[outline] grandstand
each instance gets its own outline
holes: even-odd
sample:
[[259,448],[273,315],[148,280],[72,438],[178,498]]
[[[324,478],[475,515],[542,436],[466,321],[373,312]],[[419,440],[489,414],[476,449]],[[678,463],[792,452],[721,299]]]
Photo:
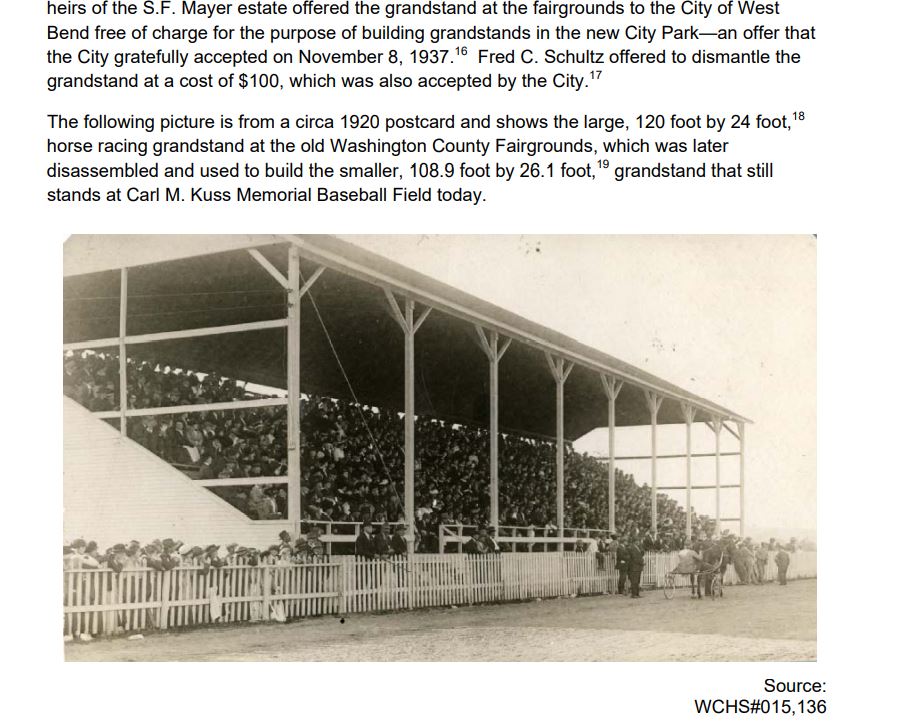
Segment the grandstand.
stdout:
[[[534,527],[542,537],[573,543],[581,530],[613,530],[631,536],[648,531],[662,549],[696,531],[717,532],[728,519],[743,527],[743,461],[746,418],[596,350],[333,236],[76,236],[67,241],[64,255],[65,539],[85,535],[116,542],[169,534],[186,540],[267,545],[281,528],[298,536],[305,521],[339,524],[369,520],[404,522],[415,551],[436,551],[442,525],[490,523],[505,528]],[[657,426],[684,424],[686,509],[662,494],[656,475]],[[614,428],[651,425],[652,483],[643,488],[614,468]],[[697,423],[709,426],[715,435],[716,475],[715,484],[693,485],[690,432]],[[603,463],[575,452],[568,443],[599,426],[609,426],[609,457]],[[738,438],[741,477],[735,485],[720,482],[721,434]],[[689,502],[693,486],[716,489],[716,512],[711,519],[695,515]],[[741,512],[729,519],[720,513],[720,490],[739,488]]]

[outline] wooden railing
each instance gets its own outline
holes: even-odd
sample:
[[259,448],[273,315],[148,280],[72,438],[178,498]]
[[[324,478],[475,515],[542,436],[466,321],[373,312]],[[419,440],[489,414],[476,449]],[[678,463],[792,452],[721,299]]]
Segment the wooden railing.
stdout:
[[[539,545],[538,551],[551,551],[568,550],[580,540],[588,544],[595,543],[599,537],[609,538],[611,531],[596,529],[563,529],[562,536],[556,528],[517,526],[500,526],[494,538],[505,551],[516,552],[518,545],[525,544],[531,547]],[[464,546],[478,527],[455,523],[439,525],[439,553],[445,554],[447,544],[457,544],[457,553],[462,553]]]
[[[450,554],[424,554],[367,561],[353,556],[332,556],[319,563],[220,567],[204,572],[196,567],[180,567],[170,571],[138,569],[115,573],[108,569],[64,571],[64,633],[69,636],[102,635],[170,629],[217,623],[276,621],[311,616],[397,610],[606,593],[615,591],[619,575],[610,561],[595,553],[556,553]],[[646,587],[658,586],[676,563],[676,554],[647,553],[640,583]],[[793,553],[788,578],[816,577],[816,552]],[[776,568],[770,555],[765,577],[774,580]],[[732,565],[725,574],[725,585],[737,582]]]
[[[303,519],[301,523],[302,533],[306,532],[310,526],[317,526],[321,531],[320,541],[325,545],[326,555],[333,555],[334,544],[354,544],[362,530],[363,521],[341,521],[309,520]],[[389,526],[392,532],[398,526],[404,525],[403,522],[374,521],[372,525],[376,531],[383,525]]]

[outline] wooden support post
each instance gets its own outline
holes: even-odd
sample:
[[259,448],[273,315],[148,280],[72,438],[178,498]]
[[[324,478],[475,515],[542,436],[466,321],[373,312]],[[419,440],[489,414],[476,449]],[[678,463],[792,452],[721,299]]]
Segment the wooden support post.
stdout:
[[498,397],[499,377],[499,364],[502,357],[511,343],[511,339],[506,339],[500,346],[498,333],[494,331],[487,333],[478,325],[476,329],[480,342],[489,362],[489,408],[490,420],[489,424],[490,440],[490,525],[497,529],[497,539],[500,518],[499,511],[499,469],[498,465],[499,451],[499,401]]
[[[564,415],[564,385],[574,365],[570,362],[566,362],[560,357],[554,357],[546,351],[546,358],[556,385],[556,482],[557,492],[556,497],[557,525],[560,539],[564,537]],[[563,545],[560,541],[558,545],[558,550],[563,552]]]
[[746,428],[744,422],[738,422],[737,425],[739,441],[739,518],[739,534],[742,539],[745,534],[746,517],[745,512],[745,448]]
[[[556,467],[557,501],[556,509],[557,515],[557,524],[560,538],[564,537],[564,407],[564,379],[558,378],[556,384]],[[563,547],[561,543],[558,547],[561,551]]]
[[651,522],[650,529],[653,538],[657,536],[657,416],[664,398],[656,392],[647,390],[645,391],[646,401],[651,417]]
[[292,526],[293,540],[301,534],[301,509],[300,418],[301,405],[300,362],[301,300],[299,293],[299,252],[297,246],[289,245],[288,258],[287,304],[288,308],[287,337],[287,461],[288,486],[287,499],[287,517],[291,522]]
[[404,428],[405,457],[404,466],[404,481],[405,495],[404,502],[405,516],[410,552],[415,549],[415,509],[414,504],[415,468],[415,359],[414,302],[408,298],[405,303],[404,319],[405,323],[404,372],[404,405],[405,409]]
[[496,538],[498,538],[499,514],[499,477],[498,458],[499,454],[498,407],[499,364],[497,347],[498,343],[498,333],[490,332],[490,345],[492,352],[490,359],[489,375],[490,443],[490,525],[496,528]]
[[415,302],[409,298],[405,299],[403,312],[390,289],[383,289],[393,312],[404,333],[404,515],[409,551],[413,553],[415,546],[415,369],[415,335],[432,310],[427,307],[417,319],[415,315]]
[[623,384],[621,380],[609,375],[601,374],[601,384],[608,401],[608,528],[611,533],[615,532],[615,462],[616,458],[615,451],[615,403]]
[[717,417],[712,417],[711,426],[715,436],[715,533],[716,537],[720,536],[720,525],[721,521],[720,508],[721,477],[720,470],[720,437],[722,426],[721,418]]
[[128,405],[127,398],[127,358],[126,347],[127,325],[127,295],[128,273],[127,268],[120,268],[120,301],[119,324],[119,399],[120,421],[120,432],[122,436],[127,436],[127,418],[126,414]]
[[691,469],[692,451],[691,439],[692,431],[692,427],[695,417],[695,407],[689,403],[681,401],[680,405],[686,428],[686,451],[685,455],[686,473],[686,538],[687,545],[692,538],[692,505],[691,501],[692,483]]

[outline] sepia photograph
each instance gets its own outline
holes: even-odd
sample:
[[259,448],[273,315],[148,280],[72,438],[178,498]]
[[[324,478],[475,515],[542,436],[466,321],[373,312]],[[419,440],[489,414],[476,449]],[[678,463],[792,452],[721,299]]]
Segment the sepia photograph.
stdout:
[[809,235],[198,235],[73,235],[63,243],[63,657],[65,661],[667,662],[815,661],[817,657],[816,366],[816,237]]

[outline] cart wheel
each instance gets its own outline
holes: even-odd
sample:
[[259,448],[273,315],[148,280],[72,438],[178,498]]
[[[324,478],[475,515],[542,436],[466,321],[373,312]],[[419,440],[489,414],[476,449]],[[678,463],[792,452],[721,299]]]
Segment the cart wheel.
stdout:
[[676,587],[675,578],[673,574],[666,574],[663,590],[666,599],[672,599],[674,595]]

